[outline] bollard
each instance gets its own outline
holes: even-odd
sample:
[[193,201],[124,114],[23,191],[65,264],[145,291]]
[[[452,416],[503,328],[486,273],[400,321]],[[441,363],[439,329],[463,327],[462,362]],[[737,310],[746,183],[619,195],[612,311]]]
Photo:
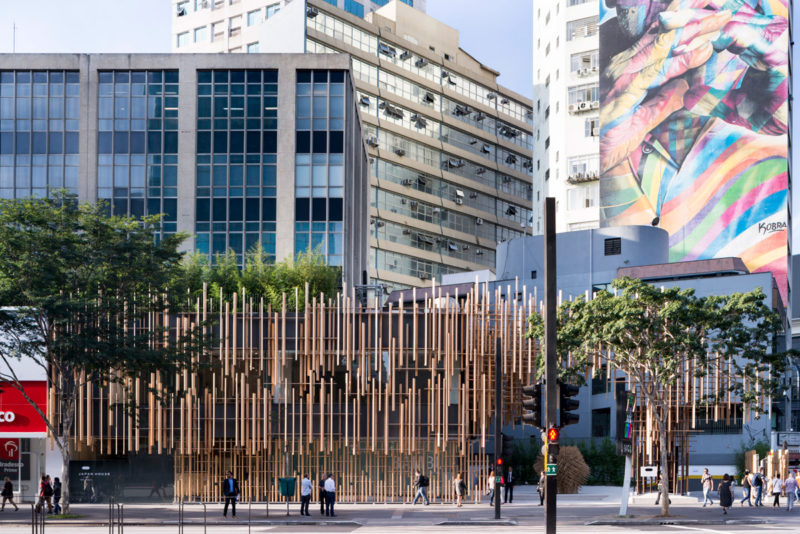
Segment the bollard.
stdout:
[[251,498],[248,502],[248,534],[250,534],[251,530],[251,518],[252,504],[252,500]]
[[204,534],[207,534],[207,504],[203,502],[199,503],[203,506],[203,510],[204,530],[203,529]]
[[31,534],[36,534],[36,522],[35,505],[31,503]]

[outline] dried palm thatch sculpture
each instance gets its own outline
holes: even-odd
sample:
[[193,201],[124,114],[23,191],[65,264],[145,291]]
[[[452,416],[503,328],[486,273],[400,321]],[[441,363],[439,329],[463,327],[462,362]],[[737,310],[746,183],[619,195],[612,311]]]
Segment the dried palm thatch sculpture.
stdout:
[[[559,494],[571,494],[578,493],[580,487],[585,484],[590,473],[590,470],[578,448],[574,446],[561,446],[558,458],[557,490]],[[543,462],[543,458],[540,454],[535,464],[536,473],[544,471]]]

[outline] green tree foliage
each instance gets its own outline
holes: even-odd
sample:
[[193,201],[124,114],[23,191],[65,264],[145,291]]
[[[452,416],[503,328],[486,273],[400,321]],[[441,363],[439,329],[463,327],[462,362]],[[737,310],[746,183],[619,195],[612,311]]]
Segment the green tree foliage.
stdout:
[[539,475],[535,468],[534,464],[537,458],[540,454],[541,446],[541,442],[537,439],[532,437],[525,441],[519,441],[514,443],[509,464],[514,468],[514,474],[519,483],[523,483],[534,484],[538,482]]
[[169,296],[169,282],[181,274],[179,245],[185,236],[175,235],[156,240],[161,218],[156,216],[139,219],[106,216],[103,206],[88,204],[79,205],[74,197],[57,193],[53,199],[0,200],[0,333],[0,380],[25,393],[15,371],[15,360],[25,359],[26,365],[39,365],[55,385],[57,409],[54,414],[43,412],[28,398],[41,415],[62,455],[63,502],[66,513],[69,505],[69,465],[78,391],[88,382],[100,385],[112,383],[124,384],[128,378],[146,377],[155,372],[168,374],[191,365],[191,357],[201,346],[195,331],[185,339],[172,332],[174,343],[163,347],[164,330],[158,327],[134,328],[155,312],[181,312],[181,303]]
[[744,475],[745,467],[745,453],[754,449],[760,459],[766,458],[771,449],[769,442],[765,440],[758,441],[752,440],[750,442],[741,444],[740,448],[735,452],[735,463],[737,484],[739,483]]
[[[761,290],[720,296],[696,297],[691,289],[658,288],[636,279],[622,278],[611,283],[615,293],[600,291],[589,301],[581,298],[563,303],[557,313],[557,349],[561,377],[581,384],[594,359],[625,373],[651,409],[658,429],[663,487],[662,514],[669,514],[667,454],[667,419],[669,402],[664,389],[679,383],[689,363],[693,364],[695,377],[703,377],[717,364],[727,365],[735,379],[716,395],[731,391],[742,401],[757,410],[760,398],[775,391],[785,363],[783,355],[771,353],[775,337],[781,329],[780,317],[763,303],[765,296]],[[537,313],[530,317],[529,337],[537,338],[544,346],[544,321]],[[543,348],[537,373],[541,376],[544,369]],[[703,400],[710,402],[715,399],[710,393]]]
[[335,295],[340,288],[340,268],[326,265],[324,256],[318,252],[305,252],[298,254],[294,260],[288,259],[275,263],[271,261],[261,248],[256,247],[246,255],[244,269],[238,268],[236,255],[230,250],[225,254],[218,255],[212,266],[197,257],[191,257],[184,261],[183,270],[177,278],[181,286],[196,296],[197,288],[202,289],[202,284],[207,283],[209,293],[213,296],[223,295],[227,299],[234,293],[241,293],[243,289],[246,297],[258,300],[263,297],[266,305],[271,305],[273,309],[281,309],[284,293],[289,310],[303,311],[306,297],[306,284],[308,284],[309,300],[323,295],[327,298]]
[[625,457],[617,454],[615,445],[607,436],[598,446],[594,441],[582,442],[577,445],[590,469],[589,477],[586,484],[589,485],[609,485],[618,486],[623,484]]

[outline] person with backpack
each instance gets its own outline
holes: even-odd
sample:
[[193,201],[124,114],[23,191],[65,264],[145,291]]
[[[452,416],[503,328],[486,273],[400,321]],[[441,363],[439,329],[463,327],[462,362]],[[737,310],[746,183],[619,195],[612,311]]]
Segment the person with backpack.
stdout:
[[415,471],[416,478],[414,484],[416,491],[415,496],[412,502],[412,505],[415,505],[418,499],[422,498],[425,504],[425,505],[429,505],[429,500],[427,496],[427,488],[429,485],[429,481],[427,477],[421,474],[419,470]]
[[13,484],[11,481],[10,477],[6,476],[4,479],[4,483],[2,491],[0,492],[0,496],[2,496],[2,506],[0,509],[0,511],[4,511],[6,502],[10,502],[14,507],[16,512],[20,509],[16,504],[13,499]]
[[43,512],[43,508],[45,503],[47,504],[47,513],[52,513],[53,511],[52,501],[53,491],[48,475],[43,475],[40,482],[39,491],[39,498],[35,508],[36,512],[39,513]]
[[762,498],[764,481],[763,470],[761,472],[757,472],[753,473],[752,485],[756,492],[755,500],[754,504],[756,507],[763,506],[762,502]]

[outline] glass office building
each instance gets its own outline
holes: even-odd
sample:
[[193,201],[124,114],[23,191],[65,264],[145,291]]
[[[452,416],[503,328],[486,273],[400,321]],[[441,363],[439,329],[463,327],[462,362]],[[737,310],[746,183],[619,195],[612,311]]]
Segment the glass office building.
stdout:
[[367,267],[367,161],[348,57],[295,54],[224,57],[215,54],[83,55],[32,55],[0,55],[0,198],[43,197],[60,188],[76,193],[81,201],[105,201],[110,215],[164,214],[163,233],[185,232],[191,236],[186,246],[210,257],[233,249],[242,262],[245,253],[259,243],[272,259],[279,260],[309,249],[322,252],[329,264],[343,267],[343,282],[350,284],[362,281]]

